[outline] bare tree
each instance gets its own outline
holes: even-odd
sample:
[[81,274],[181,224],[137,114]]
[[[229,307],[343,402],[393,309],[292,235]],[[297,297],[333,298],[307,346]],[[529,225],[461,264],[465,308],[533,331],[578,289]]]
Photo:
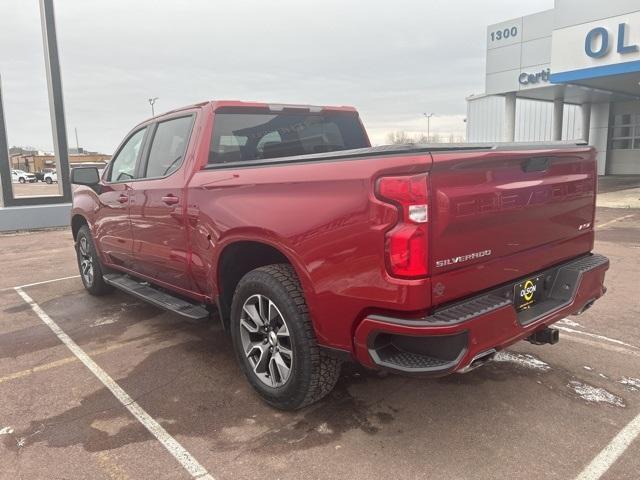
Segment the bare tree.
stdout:
[[390,132],[392,133],[387,134],[387,142],[390,144],[412,144],[416,142],[410,135],[403,131]]

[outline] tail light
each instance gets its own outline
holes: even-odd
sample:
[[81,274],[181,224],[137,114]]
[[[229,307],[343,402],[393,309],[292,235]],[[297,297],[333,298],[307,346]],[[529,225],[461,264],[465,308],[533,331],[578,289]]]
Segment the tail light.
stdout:
[[377,193],[380,198],[393,204],[399,209],[398,223],[386,233],[385,244],[386,261],[388,270],[391,275],[406,278],[416,278],[425,277],[428,273],[428,202],[427,173],[409,176],[392,176],[379,178],[377,186]]

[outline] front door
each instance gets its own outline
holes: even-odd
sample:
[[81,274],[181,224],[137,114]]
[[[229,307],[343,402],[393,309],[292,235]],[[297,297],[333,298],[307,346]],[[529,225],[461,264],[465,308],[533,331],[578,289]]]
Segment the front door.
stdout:
[[130,215],[133,238],[133,247],[136,264],[135,270],[141,274],[166,285],[187,291],[193,290],[188,267],[189,255],[185,214],[185,200],[187,176],[185,162],[186,151],[194,119],[194,114],[182,116],[163,120],[154,127],[145,160],[141,162],[137,179],[132,185]]
[[133,244],[132,232],[129,216],[132,185],[138,160],[142,152],[147,131],[146,127],[135,132],[126,140],[113,158],[99,196],[101,207],[97,212],[94,224],[96,240],[108,262],[128,268],[131,267]]

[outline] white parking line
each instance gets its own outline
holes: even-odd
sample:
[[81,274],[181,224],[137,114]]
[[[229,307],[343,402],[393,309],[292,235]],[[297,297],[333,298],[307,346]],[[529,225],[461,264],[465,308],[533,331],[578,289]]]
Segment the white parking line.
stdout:
[[636,357],[640,357],[640,350],[619,346],[615,344],[611,344],[598,340],[592,340],[588,337],[582,337],[568,333],[570,334],[563,335],[561,339],[565,340],[586,345],[622,354]]
[[81,276],[79,275],[71,275],[73,276],[68,276],[37,282],[32,283],[18,286],[13,288],[24,288],[31,287],[44,284],[52,283],[65,280],[78,278]]
[[79,278],[81,275],[73,275],[69,276],[52,279],[17,286],[13,287],[9,287],[0,289],[0,291],[5,291],[19,289],[41,285],[71,279]]
[[623,342],[623,341],[611,338],[601,335],[566,327],[560,325],[553,326],[559,330],[564,331],[569,333],[578,334],[590,337],[606,342],[612,343],[633,349],[640,350],[640,348],[636,346]]
[[155,420],[144,410],[98,365],[50,318],[34,300],[19,287],[15,287],[15,290],[37,315],[52,331],[61,341],[112,393],[129,412],[150,432],[185,469],[194,479],[203,480],[213,480],[213,478],[201,464]]
[[609,443],[585,468],[576,478],[576,480],[596,480],[602,477],[624,452],[637,437],[640,433],[640,413],[620,431]]
[[596,225],[596,229],[600,229],[622,220],[636,216],[633,214],[629,214],[631,215],[627,215],[616,218],[610,221],[604,223],[600,225]]

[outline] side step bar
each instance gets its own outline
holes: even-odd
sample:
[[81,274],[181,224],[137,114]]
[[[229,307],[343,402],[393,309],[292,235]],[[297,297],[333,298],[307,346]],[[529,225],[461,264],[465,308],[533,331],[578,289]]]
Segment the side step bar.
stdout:
[[189,302],[166,292],[157,289],[146,282],[139,281],[125,274],[112,274],[104,274],[104,282],[110,285],[156,306],[170,311],[185,317],[196,320],[201,320],[209,317],[209,313],[207,309],[200,305]]

